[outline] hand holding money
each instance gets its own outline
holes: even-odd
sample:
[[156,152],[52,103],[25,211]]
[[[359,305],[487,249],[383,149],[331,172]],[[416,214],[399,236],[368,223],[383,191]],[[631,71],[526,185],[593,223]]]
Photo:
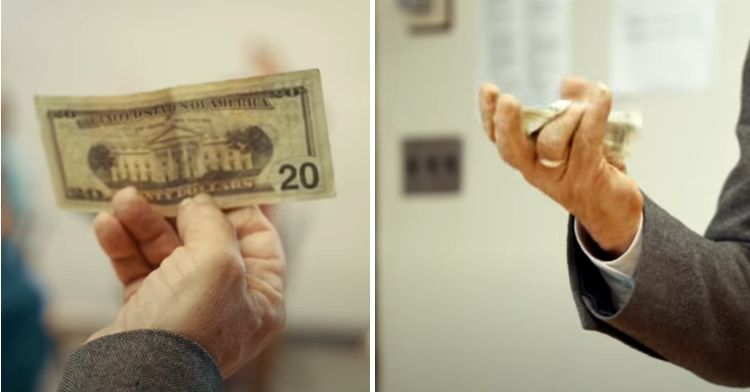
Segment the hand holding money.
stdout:
[[101,212],[93,222],[97,238],[104,251],[110,259],[124,290],[124,304],[113,321],[90,337],[89,341],[112,334],[141,330],[161,330],[187,337],[208,351],[225,378],[235,372],[240,366],[260,353],[283,328],[285,318],[284,291],[285,260],[280,240],[274,227],[257,206],[222,212],[211,197],[205,194],[185,199],[179,205],[175,227],[131,187],[114,194],[113,213]]
[[[611,112],[608,117],[603,142],[608,160],[614,163],[622,164],[629,153],[629,144],[641,127],[641,115],[636,112]],[[526,133],[533,136],[538,134],[543,127],[563,114],[575,102],[568,100],[557,100],[545,108],[523,108],[523,126]],[[566,161],[562,160],[551,161],[547,160],[539,160],[543,165],[554,168],[561,165]]]
[[480,106],[484,127],[488,137],[496,146],[502,159],[521,172],[528,182],[552,198],[574,215],[601,248],[613,255],[621,254],[629,247],[638,229],[643,205],[643,197],[636,182],[625,173],[621,155],[613,154],[611,149],[622,152],[636,127],[637,120],[611,125],[611,93],[605,86],[576,78],[567,78],[561,85],[561,98],[571,101],[542,115],[528,110],[524,112],[516,98],[508,94],[501,94],[496,85],[484,84],[479,92]]
[[58,204],[65,208],[94,211],[108,208],[113,194],[118,190],[132,185],[164,214],[174,216],[181,199],[203,192],[211,194],[222,209],[264,203],[330,197],[335,194],[333,174],[319,71],[312,70],[230,81],[188,86],[124,96],[92,97],[37,97],[36,104]]

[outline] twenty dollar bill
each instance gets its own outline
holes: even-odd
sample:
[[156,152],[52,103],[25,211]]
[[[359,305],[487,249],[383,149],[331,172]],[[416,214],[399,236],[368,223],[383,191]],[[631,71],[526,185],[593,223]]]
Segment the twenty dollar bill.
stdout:
[[[642,119],[640,114],[636,112],[620,112],[616,111],[610,113],[603,143],[609,156],[619,161],[624,161],[629,152],[629,146],[634,137],[639,131],[642,125]],[[559,100],[554,102],[545,108],[524,107],[522,116],[525,130],[528,135],[532,135],[541,130],[545,125],[561,115],[566,111],[571,104],[570,100]]]
[[331,197],[335,195],[334,182],[319,70],[299,72],[179,87],[132,95],[97,97],[36,97],[36,105],[58,204],[64,208],[92,211],[107,209],[116,190],[132,185],[154,205],[167,215],[174,215],[181,199],[203,192],[210,193],[222,208],[287,201]]

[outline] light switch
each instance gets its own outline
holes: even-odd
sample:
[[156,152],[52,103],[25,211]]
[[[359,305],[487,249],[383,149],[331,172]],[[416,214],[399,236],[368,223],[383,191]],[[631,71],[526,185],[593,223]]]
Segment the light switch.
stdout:
[[447,32],[450,29],[453,22],[453,0],[398,0],[403,10],[412,32],[416,34]]
[[403,144],[403,168],[404,192],[408,194],[433,193],[455,193],[460,190],[461,174],[461,140],[456,137],[440,137],[438,138],[414,138],[405,140]]

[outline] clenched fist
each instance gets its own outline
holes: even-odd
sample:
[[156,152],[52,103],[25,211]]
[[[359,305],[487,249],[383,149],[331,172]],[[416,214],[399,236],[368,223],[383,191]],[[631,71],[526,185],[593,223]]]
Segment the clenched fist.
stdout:
[[99,243],[109,257],[124,288],[124,305],[112,323],[93,335],[89,340],[124,331],[142,329],[157,329],[170,331],[194,340],[207,350],[218,364],[225,378],[265,348],[283,327],[285,317],[283,287],[285,264],[280,241],[273,226],[256,206],[223,213],[208,195],[203,194],[184,200],[179,209],[175,227],[160,214],[133,188],[125,188],[113,197],[114,214],[100,213],[93,223]]
[[644,201],[638,186],[634,180],[626,175],[624,164],[608,157],[603,142],[613,98],[606,86],[575,78],[567,78],[561,84],[561,98],[574,101],[566,112],[548,124],[534,137],[528,136],[523,129],[521,106],[516,98],[507,94],[502,94],[496,86],[489,84],[482,85],[479,93],[480,109],[485,130],[490,140],[495,144],[502,159],[521,172],[528,182],[549,196],[576,217],[599,247],[614,257],[626,251],[637,233]]

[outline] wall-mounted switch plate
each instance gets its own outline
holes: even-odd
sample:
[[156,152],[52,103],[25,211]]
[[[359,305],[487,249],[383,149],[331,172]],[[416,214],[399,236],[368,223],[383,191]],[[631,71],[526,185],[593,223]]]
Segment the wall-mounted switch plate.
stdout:
[[432,33],[436,33],[448,31],[453,23],[453,0],[398,0],[410,26],[412,32],[416,34]]
[[457,193],[460,189],[462,164],[461,147],[461,140],[456,137],[439,137],[435,138],[413,138],[405,140],[403,144],[403,169],[404,192],[408,194],[437,193]]

